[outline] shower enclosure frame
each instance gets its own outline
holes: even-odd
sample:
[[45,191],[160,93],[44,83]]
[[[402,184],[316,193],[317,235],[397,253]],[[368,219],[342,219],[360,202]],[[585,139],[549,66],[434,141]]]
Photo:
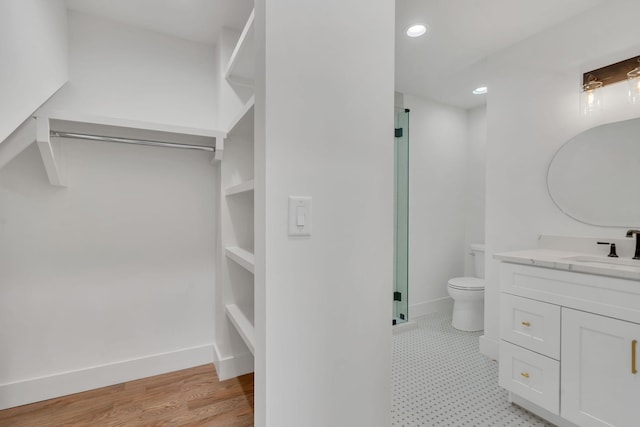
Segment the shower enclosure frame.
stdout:
[[395,118],[394,149],[394,281],[393,304],[393,325],[409,321],[408,305],[409,241],[409,117],[410,109],[396,108],[394,114]]

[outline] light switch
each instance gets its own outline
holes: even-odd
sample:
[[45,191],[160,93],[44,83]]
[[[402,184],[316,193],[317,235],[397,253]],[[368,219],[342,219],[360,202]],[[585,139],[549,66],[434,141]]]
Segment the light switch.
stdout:
[[293,236],[311,236],[311,203],[312,199],[311,197],[289,196],[289,201],[288,210],[289,214],[288,223],[288,235]]

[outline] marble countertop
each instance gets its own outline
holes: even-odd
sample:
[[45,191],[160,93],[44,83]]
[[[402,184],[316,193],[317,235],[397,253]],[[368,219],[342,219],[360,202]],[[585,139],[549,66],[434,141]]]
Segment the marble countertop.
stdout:
[[578,252],[547,249],[533,249],[529,250],[517,251],[498,253],[493,255],[494,259],[507,262],[548,268],[576,272],[608,276],[640,281],[640,260],[635,260],[628,258],[613,258]]

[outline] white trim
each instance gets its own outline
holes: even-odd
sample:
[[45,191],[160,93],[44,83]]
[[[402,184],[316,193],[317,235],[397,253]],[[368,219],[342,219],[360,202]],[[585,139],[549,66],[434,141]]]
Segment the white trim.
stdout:
[[479,352],[484,355],[494,360],[499,360],[499,342],[495,340],[490,339],[485,335],[479,336]]
[[0,410],[8,408],[58,397],[148,377],[198,366],[213,362],[213,344],[199,346],[127,360],[71,371],[10,383],[0,384]]
[[453,301],[450,296],[445,297],[420,303],[409,306],[409,319],[411,320],[429,314],[436,313],[451,312],[453,307]]
[[249,373],[254,372],[254,357],[248,352],[237,356],[221,357],[218,349],[216,345],[214,345],[214,363],[219,380],[222,381]]
[[407,321],[409,322],[399,323],[393,325],[392,330],[393,335],[394,335],[412,330],[417,329],[418,326],[416,321]]
[[523,408],[531,412],[552,423],[558,427],[579,427],[572,423],[567,420],[556,415],[525,399],[521,397],[516,394],[509,392],[509,401],[514,404]]

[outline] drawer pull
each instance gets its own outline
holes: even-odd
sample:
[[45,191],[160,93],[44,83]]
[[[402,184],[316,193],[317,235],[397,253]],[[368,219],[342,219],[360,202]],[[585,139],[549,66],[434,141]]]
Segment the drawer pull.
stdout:
[[637,370],[636,362],[637,344],[637,340],[633,340],[631,343],[631,373],[635,375],[638,371]]
[[531,326],[530,322],[526,321],[521,322],[522,325],[526,327],[530,327]]
[[529,378],[530,376],[528,372],[521,372],[521,374],[520,375],[525,378]]

